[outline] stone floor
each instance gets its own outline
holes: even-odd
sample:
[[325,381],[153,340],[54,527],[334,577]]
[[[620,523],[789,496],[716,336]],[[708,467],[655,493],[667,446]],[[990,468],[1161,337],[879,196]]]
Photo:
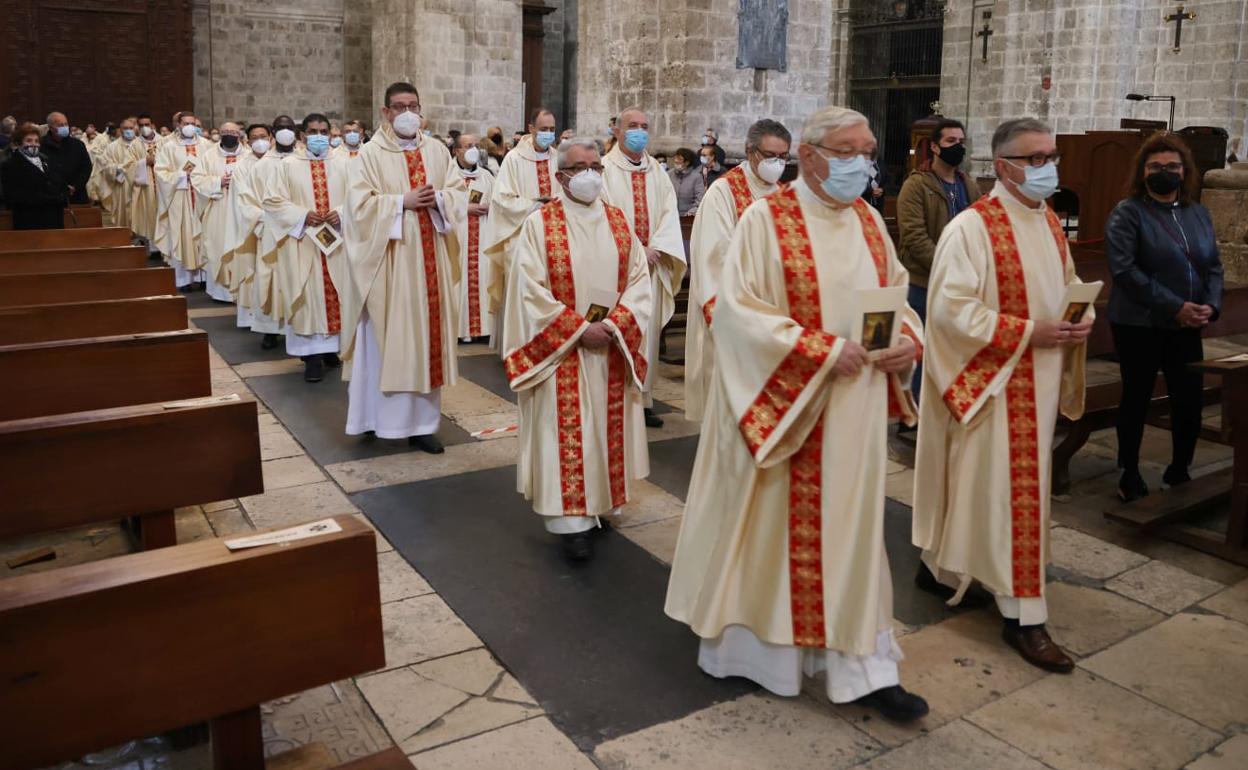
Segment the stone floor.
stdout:
[[[654,396],[669,410],[665,427],[650,432],[654,470],[611,533],[604,535],[601,562],[572,573],[537,522],[507,511],[524,508],[514,491],[515,437],[471,437],[472,433],[515,423],[515,405],[502,388],[500,364],[480,344],[460,348],[468,377],[443,393],[445,455],[414,455],[398,444],[342,438],[335,383],[303,384],[298,361],[259,351],[258,338],[223,323],[234,309],[199,302],[191,316],[211,332],[213,389],[219,393],[262,394],[260,429],[266,493],[177,511],[180,541],[283,526],[335,514],[356,514],[396,538],[393,546],[380,531],[377,540],[387,668],[264,705],[264,731],[269,754],[320,742],[338,762],[398,744],[420,770],[476,769],[817,768],[972,770],[1227,770],[1248,768],[1248,569],[1160,540],[1144,538],[1104,520],[1102,513],[1114,504],[1113,434],[1098,434],[1073,462],[1073,494],[1054,503],[1050,584],[1051,631],[1079,660],[1071,676],[1049,675],[1022,662],[999,639],[999,619],[987,610],[955,613],[929,607],[899,623],[903,684],[929,698],[932,713],[915,727],[897,727],[853,707],[828,705],[817,682],[796,698],[778,698],[741,683],[719,683],[696,672],[693,637],[663,625],[660,591],[675,545],[698,427],[683,420],[680,368],[662,365]],[[126,552],[131,546],[118,527],[101,526],[1,544],[2,556],[45,544],[56,547],[56,561],[8,572],[49,569]],[[93,759],[91,766],[123,770],[209,767],[205,745],[178,751],[154,738]],[[913,471],[911,446],[897,439],[886,493],[896,502],[889,558],[904,556]],[[576,623],[610,587],[593,581],[604,575],[607,583],[659,587],[611,594],[621,619]],[[1168,435],[1151,429],[1144,445],[1146,479],[1156,487],[1168,453]],[[460,495],[456,516],[489,507],[507,518],[449,522],[445,510],[422,510],[420,500],[441,500]],[[1194,476],[1227,466],[1229,450],[1202,442]],[[568,628],[525,626],[557,594]],[[455,565],[472,566],[474,527],[481,540],[483,582],[466,586]],[[899,607],[922,604],[908,581],[895,581]],[[526,641],[545,632],[578,647],[537,647]],[[667,654],[645,646],[656,633],[674,651]],[[578,658],[595,655],[593,667],[578,669]]]

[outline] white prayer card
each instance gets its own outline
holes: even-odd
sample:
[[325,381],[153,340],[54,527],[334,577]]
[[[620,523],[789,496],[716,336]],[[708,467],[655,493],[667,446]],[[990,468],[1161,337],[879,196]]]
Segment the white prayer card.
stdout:
[[341,526],[333,519],[322,520],[272,532],[224,541],[225,546],[231,551],[285,543],[318,536],[341,532]]
[[604,320],[614,308],[620,296],[618,292],[599,287],[590,287],[587,292],[587,298],[589,305],[585,315],[587,321],[594,323]]
[[140,162],[136,167],[134,175],[134,180],[136,185],[144,186],[148,184],[148,167],[145,162]]
[[884,350],[897,345],[902,322],[902,312],[906,304],[907,288],[903,286],[871,289],[864,289],[854,292],[855,312],[854,338],[869,352],[870,359],[878,358]]
[[324,223],[305,230],[304,237],[310,237],[324,255],[329,256],[338,248],[343,240],[340,233],[328,223]]
[[1103,281],[1096,281],[1089,283],[1073,283],[1067,284],[1064,300],[1061,320],[1075,324],[1080,323],[1084,318],[1088,310],[1095,302],[1103,287]]

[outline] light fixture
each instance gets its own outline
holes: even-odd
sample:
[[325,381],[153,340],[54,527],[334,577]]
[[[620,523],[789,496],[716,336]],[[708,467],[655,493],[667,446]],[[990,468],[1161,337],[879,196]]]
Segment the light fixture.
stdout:
[[1174,96],[1147,95],[1136,93],[1128,93],[1125,98],[1130,101],[1152,101],[1157,102],[1168,101],[1170,105],[1169,132],[1174,132],[1174,118],[1176,99]]

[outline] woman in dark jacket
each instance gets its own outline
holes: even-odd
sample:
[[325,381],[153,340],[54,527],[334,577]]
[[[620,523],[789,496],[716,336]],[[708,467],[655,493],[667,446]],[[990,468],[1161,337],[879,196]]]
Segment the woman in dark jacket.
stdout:
[[11,155],[0,167],[0,185],[6,206],[12,210],[14,230],[63,228],[63,211],[66,206],[68,189],[49,158],[40,152],[40,139],[37,127],[29,122],[19,127],[13,138],[14,144]]
[[1106,250],[1113,281],[1108,310],[1114,344],[1120,363],[1123,390],[1117,424],[1120,497],[1128,502],[1149,493],[1138,469],[1139,449],[1157,372],[1163,372],[1169,397],[1172,428],[1172,459],[1163,476],[1163,484],[1174,486],[1191,480],[1188,471],[1200,430],[1202,402],[1202,376],[1186,365],[1203,359],[1201,329],[1219,316],[1223,284],[1223,273],[1210,215],[1194,198],[1199,190],[1199,174],[1186,143],[1171,134],[1156,134],[1143,144],[1134,161],[1129,194],[1112,212],[1106,227]]
[[689,148],[680,148],[673,155],[668,173],[677,193],[678,205],[678,213],[682,217],[695,215],[705,192],[703,176],[697,170],[698,156]]

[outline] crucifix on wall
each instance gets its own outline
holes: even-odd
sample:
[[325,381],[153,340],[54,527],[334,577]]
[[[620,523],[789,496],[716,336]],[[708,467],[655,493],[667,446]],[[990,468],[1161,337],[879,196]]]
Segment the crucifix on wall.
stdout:
[[1193,12],[1185,12],[1185,5],[1179,5],[1176,11],[1172,14],[1164,17],[1164,21],[1168,22],[1172,21],[1176,23],[1174,40],[1172,51],[1176,53],[1180,52],[1181,48],[1181,39],[1183,24],[1184,20],[1194,20],[1197,15]]
[[983,11],[983,28],[974,34],[982,40],[982,48],[981,61],[988,62],[988,51],[989,39],[994,33],[992,29],[991,22],[992,15],[991,11]]

